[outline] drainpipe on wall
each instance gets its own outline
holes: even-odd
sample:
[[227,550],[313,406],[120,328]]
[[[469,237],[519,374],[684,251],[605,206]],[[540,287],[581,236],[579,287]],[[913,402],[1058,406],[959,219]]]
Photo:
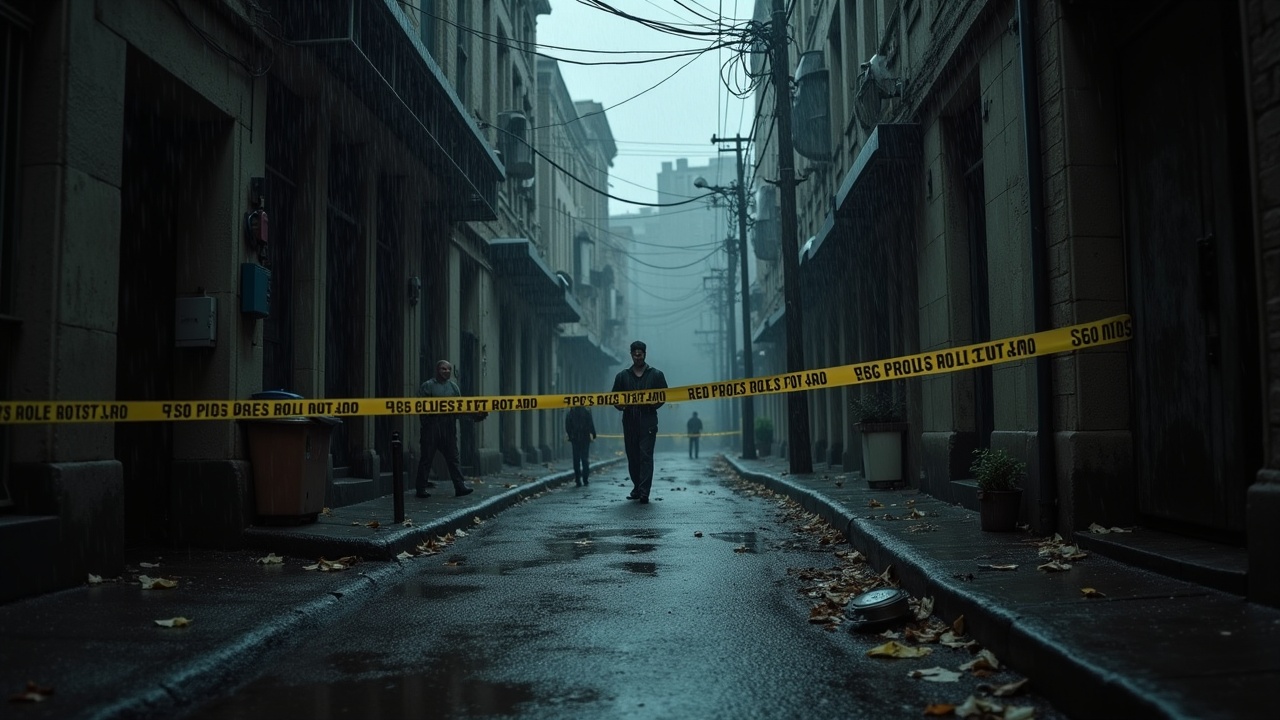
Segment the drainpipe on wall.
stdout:
[[[1052,320],[1049,290],[1043,193],[1044,187],[1040,135],[1041,118],[1035,47],[1034,17],[1031,0],[1017,0],[1018,32],[1023,104],[1022,111],[1025,141],[1028,187],[1032,290],[1033,294],[1035,332],[1051,329]],[[1036,357],[1038,499],[1037,516],[1032,524],[1033,530],[1046,535],[1056,531],[1057,517],[1057,489],[1054,446],[1052,368],[1050,356]]]

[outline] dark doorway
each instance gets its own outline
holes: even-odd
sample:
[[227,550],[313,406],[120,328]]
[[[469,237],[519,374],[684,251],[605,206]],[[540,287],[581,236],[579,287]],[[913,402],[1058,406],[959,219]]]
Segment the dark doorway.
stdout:
[[267,263],[271,271],[271,292],[270,315],[263,321],[264,347],[263,389],[296,391],[293,370],[294,349],[292,304],[295,269],[293,254],[294,240],[296,181],[299,171],[299,139],[305,136],[299,126],[304,123],[302,101],[278,81],[271,79],[268,90],[266,146],[266,208],[270,219]]
[[[355,146],[334,141],[330,147],[329,196],[326,255],[326,288],[325,397],[334,399],[361,398],[359,378],[362,367],[360,341],[363,336],[362,304],[363,284],[360,226],[358,212],[358,184],[359,172]],[[350,422],[335,426],[331,440],[331,450],[336,476],[350,475],[351,464],[358,454],[349,430]]]
[[[402,273],[403,243],[402,239],[403,225],[400,208],[398,183],[389,177],[379,181],[377,227],[377,261],[375,367],[375,392],[379,398],[402,396],[402,372],[404,349],[403,314],[407,296],[407,281]],[[396,428],[404,426],[404,421],[395,416],[381,415],[375,418],[375,447],[389,459],[391,434]]]
[[1239,537],[1244,528],[1246,490],[1262,458],[1259,436],[1261,391],[1257,363],[1255,295],[1246,154],[1239,138],[1245,137],[1237,3],[1173,2],[1158,16],[1148,20],[1119,50],[1119,79],[1125,203],[1125,237],[1129,259],[1134,324],[1133,375],[1138,507],[1148,519]]
[[[177,287],[175,279],[181,239],[187,232],[191,210],[228,137],[229,121],[198,95],[142,55],[130,49],[127,60],[121,201],[116,379],[116,398],[127,401],[173,400],[175,353],[198,355],[217,351],[212,348],[175,348],[175,300],[178,295],[199,295],[203,288]],[[164,543],[170,539],[170,483],[173,455],[172,425],[164,422],[122,423],[115,427],[115,455],[123,467],[126,539]],[[232,314],[236,310],[223,302],[218,313]]]

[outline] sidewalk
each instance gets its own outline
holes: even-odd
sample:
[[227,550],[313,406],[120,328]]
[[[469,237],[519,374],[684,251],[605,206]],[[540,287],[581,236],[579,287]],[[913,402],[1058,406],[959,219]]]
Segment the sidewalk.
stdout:
[[[1004,662],[1031,678],[1036,690],[1073,718],[1274,718],[1274,688],[1280,677],[1280,610],[1248,603],[1243,598],[1120,563],[1092,552],[1064,572],[1041,571],[1037,543],[1045,539],[1024,532],[994,533],[980,531],[977,513],[910,490],[871,490],[848,474],[835,471],[791,476],[785,460],[770,458],[748,461],[728,456],[728,462],[744,476],[796,500],[840,530],[879,570],[891,565],[902,587],[916,597],[934,597],[934,613],[947,622],[963,614],[969,633]],[[925,517],[907,519],[909,499]],[[1090,586],[1106,596],[1087,599],[1080,590]],[[982,566],[1017,564],[1016,571],[991,570]]]
[[[133,551],[126,577],[0,606],[0,687],[6,694],[3,717],[32,718],[168,717],[246,678],[279,650],[305,641],[409,573],[414,561],[398,562],[394,556],[436,536],[468,526],[573,478],[564,464],[513,469],[473,482],[477,492],[460,499],[443,483],[425,501],[405,496],[409,526],[393,524],[390,496],[335,510],[308,526],[247,529],[246,540],[253,549],[241,552]],[[891,565],[905,590],[918,597],[933,596],[935,613],[947,622],[962,614],[971,635],[1019,672],[1032,677],[1037,691],[1074,718],[1250,718],[1271,716],[1271,687],[1280,675],[1280,611],[1250,604],[1238,597],[1127,566],[1092,553],[1064,573],[1038,571],[1037,539],[1025,533],[983,533],[975,513],[908,490],[871,490],[836,471],[791,477],[783,459],[744,461],[729,456],[728,461],[746,477],[793,498],[841,530],[877,569]],[[55,690],[45,702],[20,704],[7,701],[31,680]],[[341,572],[307,571],[304,565],[356,554],[361,562]],[[134,578],[141,574],[178,580],[175,590],[143,590]],[[181,616],[193,621],[187,628],[161,628],[153,621]],[[287,557],[284,564],[258,564],[269,551]],[[1105,598],[1085,599],[1082,587],[1097,588]],[[925,517],[906,519],[908,499]],[[1017,564],[1017,570],[998,572],[981,566]],[[598,464],[622,462],[612,455]]]

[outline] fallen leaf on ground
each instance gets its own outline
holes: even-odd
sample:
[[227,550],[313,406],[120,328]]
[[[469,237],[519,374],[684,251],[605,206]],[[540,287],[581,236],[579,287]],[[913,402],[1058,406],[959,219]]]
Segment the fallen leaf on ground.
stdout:
[[169,628],[178,628],[185,627],[191,624],[192,620],[180,616],[168,619],[154,621],[158,626]]
[[257,559],[256,562],[260,564],[283,564],[284,558],[273,553],[269,553],[268,555]]
[[401,524],[406,527],[410,527],[414,526],[414,524],[411,518],[406,518]]
[[334,560],[328,560],[322,557],[316,564],[305,566],[303,570],[318,570],[324,572],[328,572],[339,571],[347,569],[359,561],[358,556],[345,556]]
[[915,615],[916,619],[920,621],[926,620],[932,615],[934,600],[931,596],[919,600]]
[[871,649],[866,652],[866,656],[873,657],[904,658],[922,657],[930,654],[933,649],[926,647],[914,647],[903,645],[895,641],[889,641],[889,642]]
[[739,545],[733,549],[735,553],[746,553],[750,551],[748,547],[744,545]]
[[478,516],[474,516],[472,521],[474,525],[479,525],[481,524],[485,521]]
[[88,575],[88,584],[99,584],[103,582],[103,577],[90,573]]
[[469,534],[462,529],[457,529],[453,534],[454,536],[459,537],[465,537]]
[[696,531],[695,530],[694,535],[695,538],[699,538],[703,537],[703,533],[700,531]]
[[1088,527],[1088,531],[1095,534],[1122,533],[1127,533],[1131,532],[1130,530],[1118,527],[1105,528],[1097,523],[1093,523]]
[[965,631],[965,619],[964,615],[959,615],[953,622],[951,625],[952,630],[957,636],[964,635]]
[[956,706],[952,704],[940,703],[937,703],[926,706],[923,714],[927,716],[948,716],[953,714]]
[[321,515],[328,516],[332,516],[333,514],[332,510],[330,508],[326,507],[321,511]]
[[41,686],[33,681],[27,681],[24,691],[10,697],[10,702],[40,702],[54,694],[54,688]]
[[145,575],[141,575],[138,579],[141,585],[143,590],[156,589],[168,589],[177,588],[178,582],[163,578],[151,578]]
[[986,670],[993,671],[998,671],[1001,667],[999,661],[989,649],[982,649],[974,659],[960,666],[961,670],[974,672]]
[[979,566],[979,568],[1002,571],[1009,571],[1016,570],[1018,566],[1017,564],[984,564]]
[[365,526],[371,529],[376,529],[380,527],[380,522],[376,520],[373,520],[365,524]]
[[1080,589],[1085,598],[1102,598],[1107,596],[1105,594],[1091,587],[1085,587]]
[[461,566],[464,562],[460,560],[453,560],[451,561],[447,561],[442,564],[448,567],[454,567]]
[[1029,678],[1024,678],[1021,680],[1005,684],[997,687],[992,690],[992,695],[998,697],[1006,697],[1014,695],[1020,692],[1029,682]]
[[589,539],[582,539],[584,540],[575,541],[574,544],[580,546],[588,546],[594,543]]
[[155,568],[160,567],[160,563],[139,562],[139,566],[143,568]]
[[1072,566],[1068,563],[1064,563],[1057,561],[1051,561],[1038,566],[1037,567],[1038,570],[1051,571],[1058,572],[1070,570]]
[[978,697],[971,695],[961,704],[954,709],[955,716],[965,718],[973,716],[983,717],[988,714],[999,717],[1003,714],[1003,707],[1001,704],[988,700],[976,698]]
[[869,501],[867,506],[871,508],[878,508],[883,507],[883,504],[874,498]]
[[934,667],[932,668],[914,670],[908,673],[908,677],[915,679],[921,679],[931,682],[958,682],[962,676],[960,673],[940,667]]

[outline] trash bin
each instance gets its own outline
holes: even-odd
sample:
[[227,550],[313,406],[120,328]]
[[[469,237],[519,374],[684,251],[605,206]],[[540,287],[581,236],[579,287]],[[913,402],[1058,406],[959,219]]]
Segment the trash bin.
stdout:
[[[342,422],[338,418],[325,416],[244,420],[247,427],[250,457],[255,491],[256,511],[261,521],[269,523],[291,523],[314,522],[323,508],[326,489],[332,430]],[[303,399],[299,395],[280,390],[255,393],[250,399],[263,400]]]

